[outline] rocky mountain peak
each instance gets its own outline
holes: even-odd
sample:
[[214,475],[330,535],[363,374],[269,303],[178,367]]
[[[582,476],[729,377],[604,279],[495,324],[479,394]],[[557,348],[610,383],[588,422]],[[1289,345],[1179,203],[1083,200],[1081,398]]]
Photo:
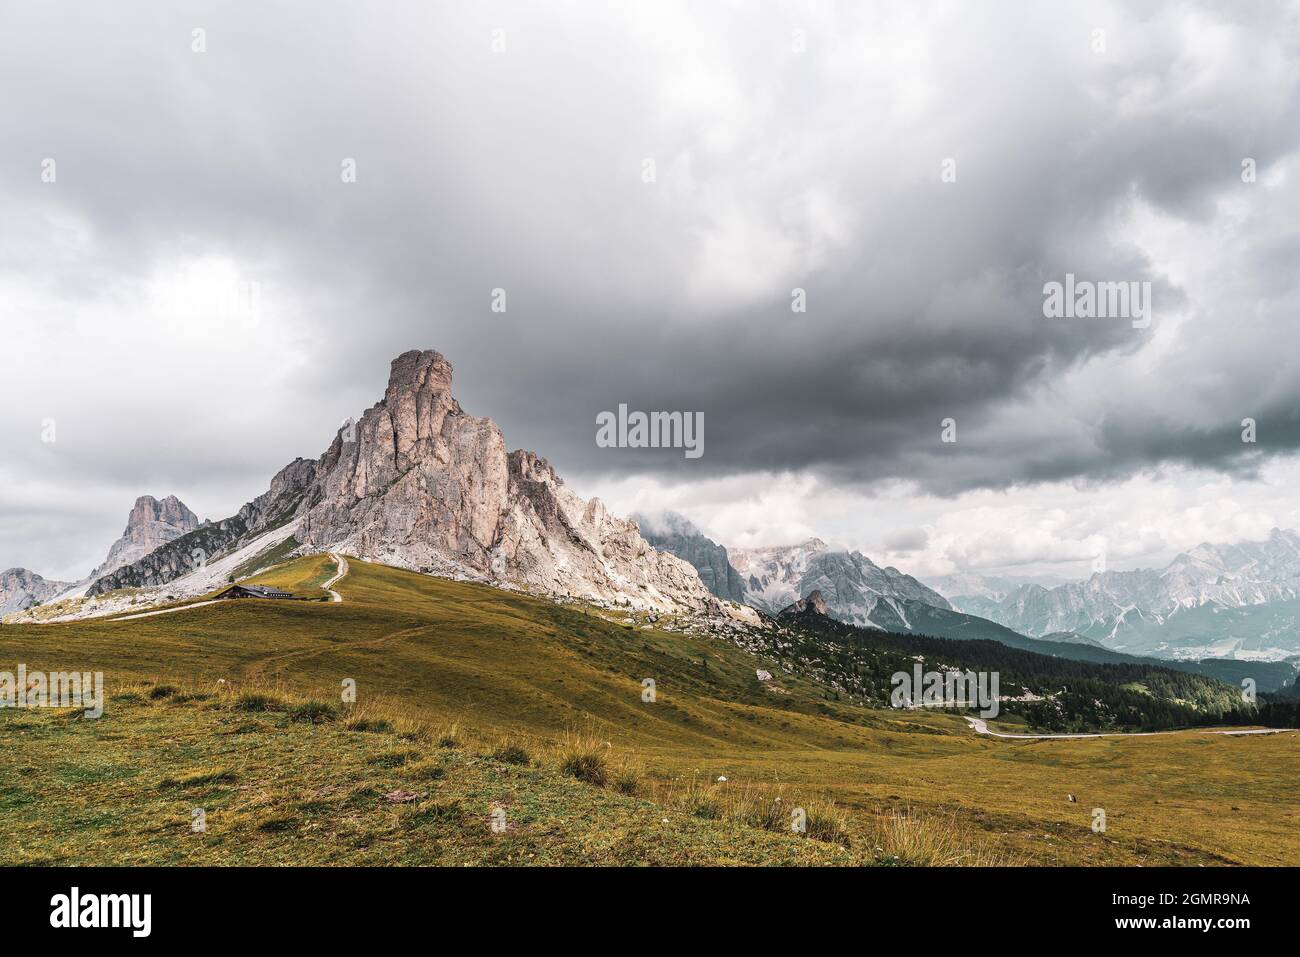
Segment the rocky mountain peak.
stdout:
[[69,587],[69,583],[46,580],[41,576],[27,569],[14,567],[0,572],[0,615],[23,610],[33,605],[43,603]]
[[788,617],[797,615],[814,614],[824,616],[829,616],[829,607],[820,589],[813,589],[802,599],[797,600],[780,611],[777,617]]
[[197,516],[174,495],[169,495],[160,501],[149,495],[142,495],[135,500],[122,537],[135,541],[145,541],[151,533],[150,525],[158,523],[186,530],[192,529],[200,524]]
[[446,416],[460,414],[462,410],[452,395],[452,366],[442,355],[432,350],[421,351],[411,350],[392,360],[389,381],[382,404],[394,429],[395,452],[404,459],[428,452],[428,444],[436,442]]
[[197,516],[173,494],[159,500],[150,495],[142,495],[136,499],[129,514],[127,524],[121,537],[112,545],[104,562],[92,572],[90,578],[94,580],[135,562],[161,546],[196,528],[201,524]]
[[[511,476],[517,481],[525,481],[546,484],[564,485],[563,481],[547,460],[528,450],[516,450],[509,453],[507,458]],[[592,502],[599,503],[599,499],[592,498]]]
[[389,382],[384,399],[391,404],[395,398],[406,394],[429,393],[451,394],[453,368],[451,362],[435,350],[409,350],[391,360]]
[[508,452],[496,422],[466,413],[452,395],[452,366],[440,353],[429,350],[405,352],[393,360],[384,400],[367,410],[353,429],[342,431],[320,461],[298,512],[297,540],[311,549],[337,549],[361,557],[428,572],[486,580],[566,596],[658,610],[721,608],[689,564],[651,548],[633,523],[611,515],[599,499],[583,500],[567,488],[547,459],[525,449]]

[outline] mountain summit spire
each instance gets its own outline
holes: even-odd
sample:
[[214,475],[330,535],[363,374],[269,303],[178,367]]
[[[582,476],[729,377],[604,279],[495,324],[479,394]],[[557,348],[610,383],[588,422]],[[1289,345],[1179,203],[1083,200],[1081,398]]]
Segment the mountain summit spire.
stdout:
[[350,436],[340,433],[318,462],[315,478],[298,512],[298,540],[314,550],[330,548],[388,563],[435,573],[486,579],[554,594],[660,610],[718,608],[721,604],[706,590],[691,565],[651,549],[632,522],[612,516],[598,499],[585,501],[567,488],[546,460],[529,451],[507,452],[501,431],[492,420],[467,414],[451,394],[452,366],[440,353],[429,350],[405,352],[393,360],[385,399],[365,412]]

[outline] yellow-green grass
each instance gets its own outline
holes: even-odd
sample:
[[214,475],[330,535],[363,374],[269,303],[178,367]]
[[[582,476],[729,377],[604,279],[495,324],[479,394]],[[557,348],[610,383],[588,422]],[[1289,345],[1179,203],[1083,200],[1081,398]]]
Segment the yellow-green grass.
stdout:
[[287,591],[301,598],[318,598],[327,597],[321,587],[338,572],[336,563],[328,554],[307,555],[283,563],[244,580],[246,583],[264,585]]
[[316,723],[295,719],[292,701],[271,711],[247,711],[233,691],[182,692],[163,685],[168,694],[154,698],[149,687],[119,692],[99,721],[85,721],[65,712],[0,712],[0,734],[7,758],[0,766],[0,865],[305,865],[309,864],[430,865],[849,864],[861,860],[840,844],[750,827],[732,820],[713,820],[579,781],[544,761],[507,762],[465,747],[444,747],[430,735],[354,727],[339,715]]
[[[1232,738],[1192,732],[1159,737],[1013,742],[976,736],[956,716],[851,706],[811,681],[787,677],[724,641],[613,623],[602,612],[467,583],[452,582],[352,560],[350,574],[337,585],[343,603],[241,601],[133,621],[0,627],[0,661],[46,670],[103,670],[110,688],[141,680],[269,685],[337,702],[345,679],[355,680],[359,706],[387,709],[432,726],[456,723],[486,740],[522,738],[547,744],[581,729],[644,769],[645,793],[669,806],[707,785],[724,804],[741,787],[790,800],[831,799],[848,814],[855,845],[884,841],[899,821],[948,822],[941,832],[959,834],[965,863],[994,859],[1041,863],[1300,864],[1300,802],[1294,785],[1300,766],[1300,736],[1292,734]],[[333,574],[333,560],[316,555],[275,569],[256,580],[295,589]],[[778,673],[777,690],[756,681],[755,666]],[[1094,807],[1106,810],[1106,833],[1092,831]],[[641,680],[655,679],[656,701],[645,702]],[[953,854],[934,852],[934,862],[954,862]]]

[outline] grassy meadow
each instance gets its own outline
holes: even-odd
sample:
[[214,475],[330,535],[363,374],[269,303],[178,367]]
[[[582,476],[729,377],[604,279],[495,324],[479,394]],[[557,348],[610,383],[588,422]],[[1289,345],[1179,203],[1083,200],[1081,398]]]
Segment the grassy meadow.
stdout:
[[[98,722],[57,711],[0,711],[0,863],[216,863],[1261,864],[1300,864],[1300,735],[1232,737],[1190,732],[1154,737],[1014,742],[975,736],[957,716],[849,705],[815,682],[789,676],[720,638],[689,636],[634,617],[350,560],[350,574],[335,586],[344,602],[237,600],[136,620],[0,626],[0,669],[104,671],[109,700]],[[287,562],[249,580],[314,598],[335,569],[328,555]],[[807,832],[790,832],[792,808],[806,809]],[[191,811],[206,808],[207,831],[192,832]],[[1092,831],[1094,808],[1105,810],[1106,832]],[[355,682],[356,704],[340,701],[347,680]],[[760,684],[754,668],[767,667],[779,680]],[[655,701],[643,701],[644,678],[655,680]]]

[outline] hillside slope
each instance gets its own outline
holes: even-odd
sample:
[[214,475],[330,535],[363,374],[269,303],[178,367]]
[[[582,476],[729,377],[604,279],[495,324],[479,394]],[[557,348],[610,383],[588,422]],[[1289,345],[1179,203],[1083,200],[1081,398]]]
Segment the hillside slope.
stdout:
[[[797,671],[798,659],[745,651],[746,631],[706,633],[671,618],[622,614],[352,561],[350,574],[335,586],[344,602],[255,601],[224,602],[137,620],[0,626],[0,657],[36,669],[102,669],[111,694],[124,693],[141,680],[199,686],[269,687],[338,704],[343,681],[355,681],[358,709],[394,708],[412,723],[470,729],[483,740],[522,738],[546,748],[579,731],[643,767],[649,796],[672,807],[685,799],[696,817],[715,815],[730,794],[784,789],[785,800],[828,797],[847,814],[851,847],[875,840],[878,814],[941,822],[960,860],[1010,859],[1041,863],[1300,863],[1300,804],[1293,787],[1300,768],[1293,735],[1241,739],[1184,734],[1162,738],[1010,743],[975,736],[955,715],[867,707]],[[0,749],[10,787],[0,795],[0,835],[17,826],[31,768],[46,767],[24,749]],[[78,747],[65,739],[48,747],[49,772],[89,780],[108,773],[88,748],[77,761],[55,758]],[[328,557],[314,556],[272,570],[261,580],[308,585],[332,571]],[[224,766],[200,734],[183,774]],[[304,756],[328,766],[330,738],[303,739]],[[161,707],[153,713],[152,732],[164,739],[178,730]],[[1091,807],[1104,806],[1112,823],[1105,836],[1091,832]],[[49,722],[53,713],[9,713],[0,717],[20,724]],[[63,723],[64,735],[98,734],[90,723]],[[43,836],[51,845],[67,839],[62,825]],[[140,822],[124,822],[116,827],[126,841]],[[655,700],[644,700],[646,678],[655,680]],[[149,779],[137,777],[140,794],[153,793]],[[117,703],[110,699],[103,721],[113,721]]]
[[[713,820],[581,780],[520,748],[480,751],[446,731],[440,736],[372,716],[348,721],[320,702],[284,700],[276,695],[237,695],[223,687],[183,691],[169,684],[119,690],[99,722],[70,721],[64,714],[0,712],[0,748],[22,760],[0,762],[0,866],[25,865],[443,865],[815,865],[865,862],[842,844],[731,820]],[[617,784],[634,791],[637,780],[624,778]]]

